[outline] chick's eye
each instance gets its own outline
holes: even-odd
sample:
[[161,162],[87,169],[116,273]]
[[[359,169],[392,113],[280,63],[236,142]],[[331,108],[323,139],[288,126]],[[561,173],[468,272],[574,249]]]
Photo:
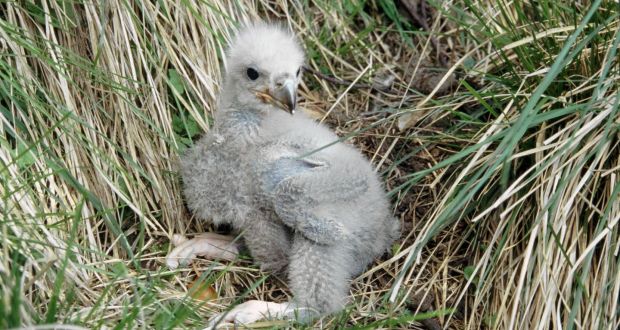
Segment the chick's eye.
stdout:
[[301,67],[297,70],[296,75],[297,76],[299,77],[301,72]]
[[258,79],[259,75],[258,71],[256,69],[252,68],[248,68],[246,72],[247,75],[250,80],[254,80]]

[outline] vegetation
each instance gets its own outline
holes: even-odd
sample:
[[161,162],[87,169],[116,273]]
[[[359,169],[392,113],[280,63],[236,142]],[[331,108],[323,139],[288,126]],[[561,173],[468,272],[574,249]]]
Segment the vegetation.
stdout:
[[[192,328],[203,326],[212,314],[251,297],[277,301],[288,300],[285,281],[259,271],[247,257],[229,264],[203,260],[181,271],[171,271],[163,264],[172,234],[214,230],[187,214],[179,187],[178,155],[210,127],[222,73],[223,51],[238,25],[261,18],[281,21],[298,34],[307,51],[307,67],[301,92],[301,107],[364,151],[382,173],[404,231],[393,251],[352,282],[350,306],[343,313],[324,318],[312,326],[330,328],[379,328],[604,329],[620,329],[620,183],[620,64],[620,6],[617,1],[512,1],[466,0],[453,2],[372,0],[238,1],[207,0],[187,1],[107,1],[31,0],[0,2],[0,329],[47,324],[69,324],[91,328]],[[266,320],[255,327],[286,327],[287,322]]]

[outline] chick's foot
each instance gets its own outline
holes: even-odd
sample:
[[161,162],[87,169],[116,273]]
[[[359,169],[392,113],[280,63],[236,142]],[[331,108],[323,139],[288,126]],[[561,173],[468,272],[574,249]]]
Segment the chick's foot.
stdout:
[[192,239],[188,239],[181,235],[174,234],[171,241],[175,247],[166,258],[166,263],[169,268],[174,269],[182,265],[187,265],[190,261],[198,256],[203,256],[209,259],[233,260],[237,257],[239,249],[234,241],[234,237],[230,236],[221,235],[213,233],[204,233],[198,235]]
[[268,318],[279,319],[284,318],[295,309],[291,303],[279,303],[256,300],[250,300],[234,307],[232,310],[218,314],[210,319],[208,326],[205,330],[215,329],[216,326],[228,323],[241,324],[247,324]]

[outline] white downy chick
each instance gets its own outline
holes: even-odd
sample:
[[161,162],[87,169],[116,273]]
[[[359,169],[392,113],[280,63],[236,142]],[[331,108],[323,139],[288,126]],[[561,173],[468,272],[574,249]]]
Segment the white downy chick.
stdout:
[[[378,176],[367,159],[353,147],[337,141],[338,137],[329,129],[306,116],[301,111],[295,112],[297,88],[301,78],[304,54],[295,37],[281,26],[258,23],[241,29],[228,52],[226,74],[215,117],[215,126],[182,157],[182,175],[187,205],[198,218],[211,221],[215,224],[229,224],[242,235],[245,245],[262,269],[286,274],[294,301],[282,304],[258,301],[246,302],[212,319],[212,323],[228,321],[247,323],[266,317],[291,317],[295,315],[305,320],[341,310],[346,302],[350,279],[359,274],[377,257],[384,253],[399,234],[399,223],[391,214],[388,200]],[[167,264],[173,268],[197,255],[230,259],[237,249],[207,235],[182,243],[168,256]]]

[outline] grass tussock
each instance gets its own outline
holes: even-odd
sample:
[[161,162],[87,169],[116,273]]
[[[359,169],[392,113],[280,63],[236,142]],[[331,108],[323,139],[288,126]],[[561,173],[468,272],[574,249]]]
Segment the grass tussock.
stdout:
[[[171,234],[207,231],[206,224],[193,220],[184,208],[177,171],[178,154],[209,128],[219,87],[223,50],[238,25],[260,18],[282,21],[299,35],[308,53],[301,104],[309,114],[326,123],[365,152],[383,176],[405,231],[391,253],[353,281],[349,309],[313,324],[327,328],[519,328],[617,329],[620,325],[620,270],[618,222],[620,218],[620,121],[619,9],[617,1],[574,2],[548,1],[311,1],[305,2],[151,1],[41,1],[0,2],[0,328],[62,323],[94,328],[192,328],[204,325],[210,315],[246,298],[286,301],[288,293],[282,280],[260,272],[247,257],[229,264],[203,260],[178,273],[163,266]],[[287,323],[267,321],[259,326],[283,326]]]

